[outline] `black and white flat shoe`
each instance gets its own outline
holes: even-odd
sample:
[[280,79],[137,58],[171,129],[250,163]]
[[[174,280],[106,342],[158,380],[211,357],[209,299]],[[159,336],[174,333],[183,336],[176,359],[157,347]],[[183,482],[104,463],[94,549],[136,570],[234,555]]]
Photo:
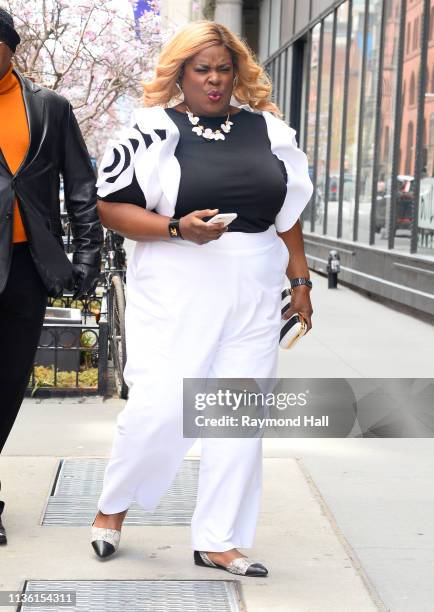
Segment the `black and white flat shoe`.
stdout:
[[107,558],[117,551],[119,547],[121,532],[114,529],[102,528],[94,527],[94,523],[96,519],[96,515],[91,528],[91,543],[96,555],[100,558]]
[[195,564],[200,566],[226,570],[227,571],[234,574],[256,577],[264,577],[268,575],[268,570],[261,562],[253,561],[245,557],[240,557],[233,560],[226,566],[214,563],[205,552],[199,551],[194,551],[194,560]]
[[3,512],[5,504],[5,502],[1,501],[0,502],[0,545],[4,545],[8,543],[7,542],[6,531],[1,519],[1,516]]

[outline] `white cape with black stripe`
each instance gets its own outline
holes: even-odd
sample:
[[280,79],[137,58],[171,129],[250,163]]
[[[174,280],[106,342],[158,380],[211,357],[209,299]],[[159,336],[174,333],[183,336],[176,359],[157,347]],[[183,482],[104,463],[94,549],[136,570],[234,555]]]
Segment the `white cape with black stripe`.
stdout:
[[[178,128],[161,106],[136,109],[133,114],[132,127],[124,129],[120,132],[118,138],[109,140],[101,162],[97,185],[99,198],[123,202],[132,202],[163,215],[173,217],[180,183],[180,165],[174,154],[180,136]],[[272,152],[284,162],[287,174],[287,193],[281,209],[276,217],[275,223],[277,231],[284,232],[291,228],[297,220],[311,197],[313,189],[308,170],[308,161],[305,154],[297,145],[294,129],[268,111],[253,111],[249,105],[239,106],[251,112],[261,112],[265,118]],[[119,191],[119,200],[115,199]]]

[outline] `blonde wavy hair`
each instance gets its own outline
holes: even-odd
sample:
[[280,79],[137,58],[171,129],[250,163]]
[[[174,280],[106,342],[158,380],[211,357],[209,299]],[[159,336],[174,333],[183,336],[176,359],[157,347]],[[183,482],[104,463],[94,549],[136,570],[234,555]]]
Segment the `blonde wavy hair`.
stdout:
[[223,44],[229,51],[233,60],[234,71],[238,78],[232,94],[239,103],[248,105],[254,110],[267,110],[282,118],[282,113],[277,105],[271,101],[272,84],[270,79],[255,58],[253,53],[245,42],[223,25],[209,20],[201,20],[190,23],[182,28],[174,37],[165,44],[159,56],[153,80],[144,83],[144,107],[159,105],[165,107],[169,107],[182,100],[180,91],[176,83],[178,79],[183,73],[185,62],[206,47],[216,44]]

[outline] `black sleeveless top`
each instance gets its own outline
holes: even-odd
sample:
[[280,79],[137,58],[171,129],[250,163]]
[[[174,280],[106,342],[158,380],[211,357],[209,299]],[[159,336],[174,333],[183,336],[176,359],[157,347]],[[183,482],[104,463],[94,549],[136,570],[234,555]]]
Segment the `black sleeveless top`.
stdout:
[[[165,111],[178,127],[180,138],[174,154],[181,167],[181,176],[174,217],[179,218],[195,210],[219,208],[219,213],[237,212],[238,218],[229,225],[228,231],[246,232],[251,233],[265,231],[274,221],[283,204],[287,189],[287,174],[283,161],[279,160],[272,152],[265,119],[262,115],[243,109],[229,118],[233,122],[230,133],[225,135],[225,140],[208,140],[191,131],[193,127],[187,115],[172,108],[166,108]],[[225,121],[226,115],[222,117],[200,117],[200,124],[215,130]]]

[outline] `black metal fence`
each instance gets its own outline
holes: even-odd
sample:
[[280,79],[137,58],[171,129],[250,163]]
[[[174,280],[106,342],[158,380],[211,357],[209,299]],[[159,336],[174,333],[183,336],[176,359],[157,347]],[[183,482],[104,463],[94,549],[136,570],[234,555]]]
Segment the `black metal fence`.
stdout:
[[[110,281],[107,271],[123,272],[126,264],[125,252],[122,246],[123,238],[112,233],[108,233],[102,250],[103,269],[95,293],[87,298],[75,299],[72,294],[67,293],[57,298],[48,298],[47,311],[28,387],[28,395],[85,394],[107,395],[109,391],[109,328],[107,308],[107,293]],[[61,219],[63,231],[63,240],[65,252],[70,255],[74,249],[70,223],[63,205],[61,196]]]
[[103,302],[103,296],[99,296],[95,294],[87,298],[77,299],[73,299],[73,295],[66,294],[61,297],[55,298],[49,298],[48,301],[47,306],[51,307],[66,308],[76,308],[80,310],[82,315],[82,321],[85,325],[90,320],[95,319],[97,323],[102,312]]
[[28,395],[35,396],[93,394],[106,395],[108,391],[108,331],[106,297],[95,295],[87,299],[76,300],[67,295],[60,298],[49,299],[47,307],[56,308],[59,315],[64,308],[66,316],[67,309],[75,308],[80,311],[79,322],[69,323],[67,319],[55,323],[49,322],[51,318],[46,318],[42,331],[29,383]]

